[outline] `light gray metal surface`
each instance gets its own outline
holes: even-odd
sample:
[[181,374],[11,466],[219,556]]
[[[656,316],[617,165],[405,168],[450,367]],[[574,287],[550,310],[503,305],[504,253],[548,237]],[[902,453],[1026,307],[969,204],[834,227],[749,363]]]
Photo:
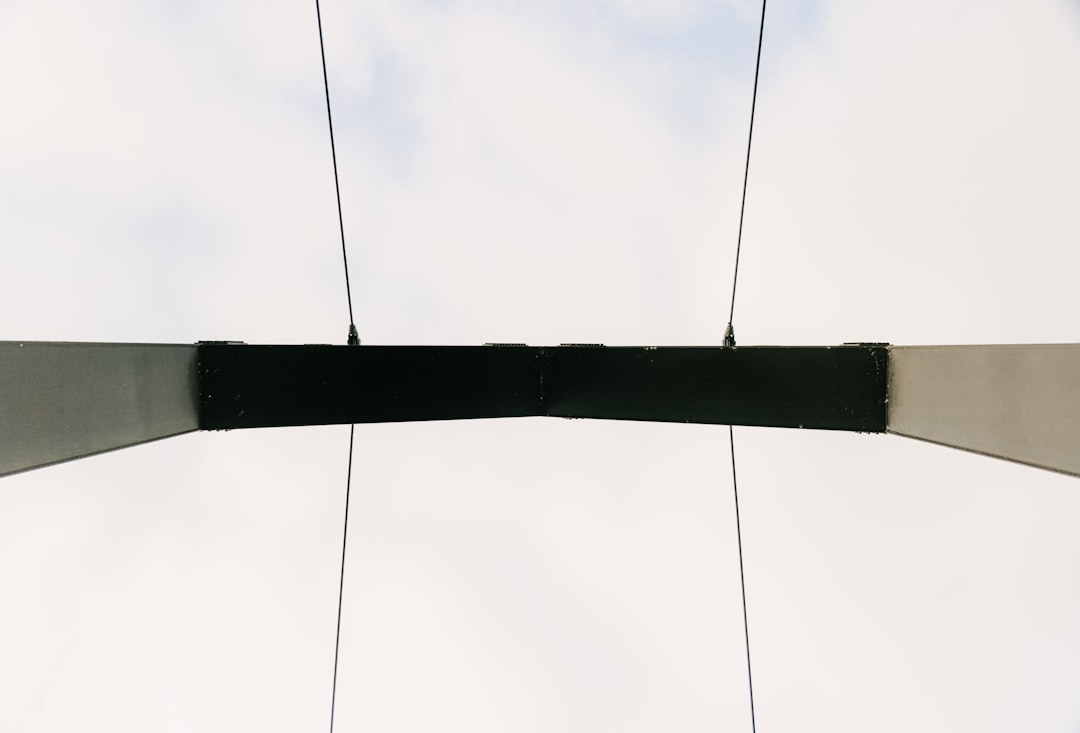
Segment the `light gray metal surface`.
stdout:
[[1048,345],[907,346],[890,348],[887,432],[907,436],[1080,477],[1080,344],[1054,344]]
[[75,343],[53,342],[0,342],[0,476],[184,433],[198,429],[198,397],[197,346],[191,345]]

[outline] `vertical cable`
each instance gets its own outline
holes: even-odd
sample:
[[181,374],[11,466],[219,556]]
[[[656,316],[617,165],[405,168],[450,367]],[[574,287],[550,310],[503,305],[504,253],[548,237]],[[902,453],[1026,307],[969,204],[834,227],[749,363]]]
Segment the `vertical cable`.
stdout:
[[349,503],[351,484],[351,472],[353,461],[354,431],[355,426],[350,424],[349,450],[345,502],[344,522],[339,584],[339,593],[333,669],[332,696],[330,718],[330,733],[333,733],[336,701],[336,688],[338,668],[343,598],[343,588],[345,573],[345,566],[349,509]]
[[[741,244],[744,223],[750,161],[763,40],[766,6],[767,0],[762,0],[762,4],[749,125],[735,258],[729,316],[724,335],[724,347],[732,347],[736,346],[733,322]],[[745,576],[738,491],[733,427],[729,425],[729,438],[731,453],[732,477],[737,535],[742,606],[752,733],[756,733],[756,719],[754,701]]]
[[767,0],[763,0],[762,7],[752,97],[752,101],[743,182],[733,280],[728,323],[725,335],[725,346],[735,346],[734,337],[733,320],[739,263],[744,220],[753,131],[763,38],[766,6]]
[[733,432],[733,427],[729,425],[729,436],[731,452],[733,487],[739,563],[746,655],[752,733],[756,733],[756,722],[754,702],[748,623],[747,603],[742,540],[741,535],[741,523],[739,506]]
[[328,79],[319,0],[315,0],[324,86],[328,124],[329,128],[339,227],[344,268],[349,318],[349,324],[348,344],[357,346],[359,342],[354,320],[344,228],[338,168],[333,128]]
[[[315,0],[316,12],[327,115],[330,139],[340,237],[349,317],[348,345],[360,345],[354,319],[344,228],[338,168],[332,118],[320,4],[319,0]],[[336,625],[330,720],[329,731],[333,733],[336,704],[336,690],[340,651],[340,642],[346,553],[354,442],[355,425],[350,425],[348,461],[339,581],[339,592]]]

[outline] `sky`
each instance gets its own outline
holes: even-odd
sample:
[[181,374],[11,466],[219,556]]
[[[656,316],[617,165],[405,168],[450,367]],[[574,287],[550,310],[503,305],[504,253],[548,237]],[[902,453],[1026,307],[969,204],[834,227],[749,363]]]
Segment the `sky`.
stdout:
[[[322,4],[356,324],[364,344],[718,344],[727,318],[759,7],[750,1],[327,2]],[[338,687],[337,729],[383,731],[750,730],[730,464],[726,427],[528,419],[357,426]],[[0,340],[344,343],[348,323],[314,9],[310,2],[0,2]],[[1080,6],[1063,0],[963,2],[952,0],[773,0],[768,7],[735,322],[739,344],[1076,343],[1080,165]],[[0,731],[297,731],[328,727],[349,429],[335,426],[192,434],[0,480]],[[1080,486],[1076,479],[892,436],[735,428],[757,723],[762,731],[1080,731]]]

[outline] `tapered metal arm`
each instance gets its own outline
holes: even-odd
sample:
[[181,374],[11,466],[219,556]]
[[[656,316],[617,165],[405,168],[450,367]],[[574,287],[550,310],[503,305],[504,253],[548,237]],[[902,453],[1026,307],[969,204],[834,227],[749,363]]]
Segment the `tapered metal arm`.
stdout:
[[1080,477],[1080,344],[1034,345],[911,346],[890,348],[889,432],[1064,473]]
[[30,342],[0,342],[0,476],[198,430],[198,346],[186,345]]

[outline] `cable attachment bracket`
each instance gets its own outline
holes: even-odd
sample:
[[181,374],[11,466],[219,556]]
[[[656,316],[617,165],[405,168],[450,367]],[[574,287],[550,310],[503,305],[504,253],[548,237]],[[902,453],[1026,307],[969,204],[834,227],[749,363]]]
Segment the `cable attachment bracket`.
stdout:
[[723,343],[724,347],[735,347],[736,345],[734,330],[731,322],[729,322],[725,328]]
[[348,334],[348,338],[347,342],[349,346],[356,346],[360,345],[360,342],[357,330],[354,324],[350,323],[349,328]]

